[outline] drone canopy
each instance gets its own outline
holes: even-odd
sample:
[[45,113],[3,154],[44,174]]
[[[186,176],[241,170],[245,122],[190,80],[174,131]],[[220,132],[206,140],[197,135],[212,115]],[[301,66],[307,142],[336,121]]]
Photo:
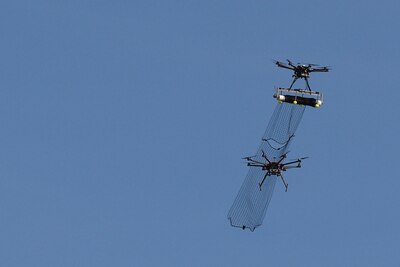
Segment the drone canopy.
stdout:
[[[267,177],[260,191],[259,182],[263,179],[265,172],[260,168],[250,167],[246,177],[228,213],[228,218],[233,227],[248,228],[252,231],[257,227],[261,225],[266,213],[267,208],[270,202],[275,185],[277,176],[273,175]],[[254,159],[259,161],[263,161],[262,155],[263,151],[267,154],[270,159],[279,158],[287,151],[296,130],[302,118],[306,106],[295,105],[286,103],[282,103],[277,105],[263,136],[261,144]]]

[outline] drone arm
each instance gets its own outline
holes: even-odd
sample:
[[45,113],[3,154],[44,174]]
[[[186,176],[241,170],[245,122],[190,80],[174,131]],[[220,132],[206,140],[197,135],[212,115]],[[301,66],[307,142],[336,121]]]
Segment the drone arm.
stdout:
[[286,171],[288,169],[297,168],[301,168],[300,162],[298,165],[287,166],[283,166],[282,170]]
[[294,64],[288,59],[287,60],[288,64],[294,68],[295,68]]
[[279,67],[288,69],[293,70],[294,70],[294,66],[289,65],[291,66],[289,66],[281,62],[277,61],[274,63]]
[[250,158],[247,158],[248,163],[254,163],[264,165],[264,163],[254,160]]
[[301,160],[296,160],[294,161],[293,161],[282,164],[282,166],[285,166],[290,165],[296,163],[301,163]]
[[[287,151],[287,152],[280,156],[281,158],[278,162],[279,165],[287,156],[287,154],[291,151]],[[284,163],[283,165],[285,165]]]
[[261,149],[262,153],[262,157],[270,164],[271,162],[266,156],[265,152],[262,150]]
[[259,164],[251,163],[247,163],[247,166],[256,167],[264,167],[264,164]]
[[311,68],[310,67],[309,72],[329,72],[330,69],[327,67],[322,67],[320,68]]

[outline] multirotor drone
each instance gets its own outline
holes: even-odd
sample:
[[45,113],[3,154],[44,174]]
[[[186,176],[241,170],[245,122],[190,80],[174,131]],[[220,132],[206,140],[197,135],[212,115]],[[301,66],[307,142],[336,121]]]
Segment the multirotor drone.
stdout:
[[307,63],[308,64],[301,63],[293,64],[288,58],[287,60],[287,64],[282,62],[276,61],[275,60],[275,64],[279,67],[289,69],[295,72],[292,76],[293,80],[289,88],[291,89],[295,82],[300,78],[304,78],[306,82],[307,88],[310,92],[311,90],[308,80],[309,77],[311,72],[327,72],[331,69],[328,67],[317,67],[318,65],[317,64],[313,64]]
[[[292,76],[293,80],[289,88],[278,87],[274,96],[278,101],[280,103],[284,102],[294,104],[304,105],[314,107],[316,108],[321,106],[323,103],[323,96],[321,92],[311,90],[308,79],[310,78],[310,72],[327,72],[331,69],[328,67],[316,67],[319,65],[313,64],[307,64],[301,63],[293,64],[289,59],[287,64],[279,61],[274,61],[277,66],[283,68],[292,70],[294,72]],[[294,84],[298,79],[305,79],[306,85],[306,89],[296,89],[292,88]]]
[[282,172],[292,168],[301,168],[301,164],[302,160],[309,158],[305,157],[289,162],[283,163],[283,161],[287,156],[288,152],[279,157],[279,161],[270,160],[267,156],[262,149],[262,158],[265,159],[265,163],[254,159],[254,157],[246,157],[242,159],[247,160],[247,166],[260,168],[266,172],[262,180],[259,184],[260,192],[262,189],[262,187],[267,177],[270,176],[275,175],[280,177],[285,187],[285,192],[287,192],[288,187],[288,183],[284,179]]

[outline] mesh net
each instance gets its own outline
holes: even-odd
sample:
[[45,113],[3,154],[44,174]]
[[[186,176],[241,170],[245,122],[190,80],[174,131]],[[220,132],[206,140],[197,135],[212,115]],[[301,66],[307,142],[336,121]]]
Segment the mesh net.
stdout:
[[[235,199],[233,204],[228,213],[228,217],[233,227],[248,228],[252,231],[257,227],[261,225],[265,215],[268,206],[270,202],[277,178],[275,175],[267,176],[261,191],[259,185],[265,175],[265,171],[258,167],[250,167],[246,177]],[[262,142],[256,154],[253,158],[255,161],[266,162],[262,157],[263,150],[270,160],[278,159],[286,152],[291,142],[295,132],[301,120],[306,106],[295,105],[286,103],[277,104],[277,105],[267,127],[262,139]]]

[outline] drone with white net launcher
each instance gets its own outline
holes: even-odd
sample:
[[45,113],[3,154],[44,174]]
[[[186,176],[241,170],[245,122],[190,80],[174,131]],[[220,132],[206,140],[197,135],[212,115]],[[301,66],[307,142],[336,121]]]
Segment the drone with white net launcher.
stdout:
[[[276,89],[276,94],[273,95],[278,101],[280,103],[284,102],[294,104],[304,105],[313,107],[318,108],[323,104],[323,94],[317,91],[312,91],[309,84],[310,72],[328,72],[330,69],[330,67],[320,67],[316,64],[305,63],[299,63],[295,64],[288,60],[286,61],[289,63],[285,63],[278,61],[274,61],[278,67],[288,69],[293,71],[293,80],[289,88],[284,88],[280,87]],[[296,89],[292,88],[295,83],[298,79],[304,79],[306,83],[306,89]]]
[[301,63],[293,64],[288,58],[287,60],[288,64],[279,61],[275,61],[275,64],[279,67],[291,70],[294,72],[292,76],[293,80],[289,88],[292,89],[292,87],[296,81],[300,78],[305,80],[306,84],[308,90],[311,91],[311,90],[308,79],[310,78],[310,73],[313,72],[328,72],[330,69],[330,67],[318,67],[320,66],[316,64],[306,63]]
[[254,159],[254,157],[243,157],[247,162],[247,166],[260,168],[266,172],[262,180],[259,184],[260,192],[262,189],[262,187],[265,181],[268,176],[275,175],[280,177],[285,187],[285,192],[287,192],[288,187],[288,183],[284,179],[282,172],[292,168],[301,168],[301,164],[302,160],[309,158],[307,157],[303,157],[289,162],[283,163],[287,156],[288,152],[279,157],[278,161],[268,159],[268,157],[262,149],[262,155],[261,155],[265,162],[262,162]]

